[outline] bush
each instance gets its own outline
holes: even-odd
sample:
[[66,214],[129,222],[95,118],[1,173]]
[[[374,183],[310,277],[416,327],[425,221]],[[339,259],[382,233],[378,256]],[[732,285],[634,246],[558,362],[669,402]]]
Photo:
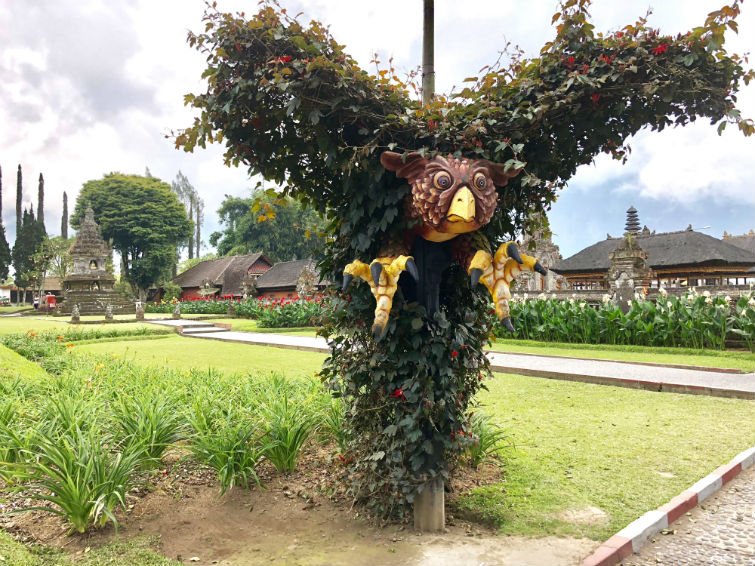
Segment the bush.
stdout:
[[[543,294],[531,299],[526,296],[511,298],[511,317],[515,328],[514,337],[526,339],[578,343],[660,346],[724,349],[727,339],[742,339],[753,352],[753,338],[755,331],[755,299],[750,295],[741,297],[734,306],[728,297],[711,297],[707,291],[700,295],[693,289],[683,297],[670,297],[662,292],[657,301],[648,301],[639,296],[632,303],[626,314],[605,295],[602,305],[593,307],[575,298],[564,300],[549,299]],[[512,335],[494,320],[494,335],[501,337]]]
[[34,442],[34,450],[26,450],[26,461],[20,464],[22,476],[32,481],[19,487],[30,499],[51,503],[53,507],[30,507],[26,510],[39,509],[60,515],[71,524],[73,530],[83,533],[91,526],[100,527],[109,521],[113,522],[117,530],[118,523],[113,510],[119,505],[125,507],[125,494],[133,485],[135,473],[143,459],[143,449],[139,446],[131,446],[129,450],[122,452],[110,452],[99,431],[93,428],[86,431],[76,429],[57,437],[52,430],[38,430]]
[[252,481],[260,485],[255,470],[265,451],[270,447],[270,442],[255,435],[257,428],[248,415],[230,413],[218,418],[203,418],[192,421],[195,433],[190,446],[192,453],[197,460],[210,466],[217,472],[222,494],[235,485],[249,486]]

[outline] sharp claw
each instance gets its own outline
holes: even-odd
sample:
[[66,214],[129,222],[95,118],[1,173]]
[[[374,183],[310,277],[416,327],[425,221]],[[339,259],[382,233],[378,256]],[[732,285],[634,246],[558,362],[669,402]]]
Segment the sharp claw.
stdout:
[[507,253],[508,257],[514,259],[517,263],[521,264],[523,263],[517,246],[514,242],[510,242],[506,248]]
[[406,261],[405,266],[406,269],[414,279],[415,281],[419,281],[419,276],[418,269],[415,262],[413,258],[411,258]]
[[480,268],[475,268],[470,271],[470,285],[472,289],[476,288],[476,287],[479,282],[481,276],[482,276],[483,272]]
[[502,327],[503,326],[507,331],[514,333],[515,329],[509,317],[507,317],[501,320]]
[[534,270],[544,276],[547,275],[547,271],[538,260],[536,262],[533,268]]
[[378,340],[384,334],[385,328],[380,326],[376,324],[377,325],[373,325],[372,330],[372,336],[374,340]]
[[383,267],[382,263],[377,262],[373,262],[370,269],[375,286],[380,286],[380,277],[382,273]]
[[343,278],[342,290],[344,290],[345,291],[353,279],[353,275],[346,273]]

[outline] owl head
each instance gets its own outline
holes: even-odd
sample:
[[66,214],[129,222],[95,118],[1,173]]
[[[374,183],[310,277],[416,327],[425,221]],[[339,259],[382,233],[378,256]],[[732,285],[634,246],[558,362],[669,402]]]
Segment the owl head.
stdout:
[[522,168],[511,167],[505,172],[504,166],[486,160],[436,156],[430,159],[423,157],[417,152],[411,152],[405,155],[385,150],[381,155],[381,163],[387,170],[395,172],[397,176],[407,179],[412,188],[409,215],[440,233],[462,233],[476,230],[490,221],[496,209],[498,198],[496,187],[504,187],[509,179],[518,175]]

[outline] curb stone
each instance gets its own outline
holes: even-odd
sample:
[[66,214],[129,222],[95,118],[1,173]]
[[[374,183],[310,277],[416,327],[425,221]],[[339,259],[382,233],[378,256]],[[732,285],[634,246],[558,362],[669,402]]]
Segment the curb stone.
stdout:
[[729,463],[718,468],[664,505],[641,516],[605,542],[592,554],[584,560],[583,566],[613,566],[640,549],[649,538],[666,528],[678,518],[695,507],[734,478],[743,470],[747,469],[755,464],[755,446],[738,454]]

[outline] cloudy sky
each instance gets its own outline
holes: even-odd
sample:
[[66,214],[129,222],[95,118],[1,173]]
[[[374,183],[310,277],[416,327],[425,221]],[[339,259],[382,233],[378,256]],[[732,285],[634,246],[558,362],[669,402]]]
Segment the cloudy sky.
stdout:
[[[148,166],[152,174],[170,183],[180,169],[200,192],[206,203],[205,236],[218,228],[216,211],[225,194],[244,196],[254,184],[244,170],[224,167],[219,147],[188,154],[175,150],[165,133],[191,124],[192,112],[183,106],[183,94],[204,91],[200,78],[204,58],[185,43],[187,30],[201,31],[204,2],[197,0],[4,0],[0,5],[0,159],[3,185],[3,220],[11,246],[15,237],[16,168],[21,163],[24,176],[24,205],[36,204],[37,180],[42,171],[46,188],[45,217],[48,233],[59,234],[63,190],[68,192],[70,210],[83,183],[114,171],[142,175]],[[555,239],[565,258],[603,237],[622,233],[626,209],[632,204],[638,209],[641,223],[659,231],[679,230],[691,225],[719,238],[723,232],[744,233],[755,227],[755,139],[745,138],[729,127],[720,138],[709,124],[700,123],[659,133],[639,133],[631,142],[633,151],[627,166],[603,156],[581,168],[556,203],[550,217]],[[555,33],[549,22],[557,3],[551,0],[467,0],[436,0],[436,90],[446,93],[495,59],[507,40],[534,56]],[[302,20],[318,19],[330,25],[333,35],[366,69],[376,50],[384,62],[391,55],[398,70],[409,70],[421,64],[422,0],[384,0],[377,2],[346,0],[280,0],[290,13],[304,12]],[[656,6],[640,0],[595,0],[591,11],[597,30],[612,30],[634,21],[652,7],[651,23],[670,35],[703,23],[707,13],[721,6],[723,0],[656,0]],[[755,36],[755,2],[746,2],[739,20],[740,34],[727,36],[728,50],[741,53],[749,49]],[[255,11],[257,0],[218,0],[218,8],[228,11]],[[755,86],[740,93],[738,105],[745,116],[755,117]]]

